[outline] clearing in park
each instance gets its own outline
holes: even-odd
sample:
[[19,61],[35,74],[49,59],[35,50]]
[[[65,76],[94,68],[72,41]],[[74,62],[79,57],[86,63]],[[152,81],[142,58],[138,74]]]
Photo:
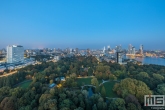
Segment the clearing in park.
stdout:
[[[116,81],[109,81],[111,82],[107,82],[103,84],[105,88],[106,92],[106,97],[114,98],[119,97],[117,95],[113,90],[114,84],[115,86]],[[91,79],[93,78],[78,78],[76,79],[77,83],[78,86],[87,85],[91,85]],[[97,80],[99,81],[99,85],[102,81],[102,80]],[[101,85],[100,88],[101,90]]]
[[24,89],[28,88],[30,84],[32,81],[33,80],[28,80],[24,81],[15,86],[16,87],[22,87]]

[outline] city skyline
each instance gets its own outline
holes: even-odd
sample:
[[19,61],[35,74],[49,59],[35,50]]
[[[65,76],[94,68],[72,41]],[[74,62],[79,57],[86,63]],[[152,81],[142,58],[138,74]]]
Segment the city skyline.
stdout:
[[101,48],[108,45],[114,47],[121,44],[123,48],[127,48],[129,44],[133,44],[138,49],[140,44],[143,44],[145,49],[156,50],[165,50],[165,10],[165,1],[162,0],[158,1],[147,0],[145,1],[100,1],[86,1],[88,0],[81,1],[77,1],[73,0],[69,2],[65,2],[65,1],[52,1],[48,2],[42,1],[0,1],[0,14],[3,15],[0,19],[0,48],[6,48],[7,45],[17,44],[24,45],[25,48],[56,48],[65,48],[69,47],[74,48],[89,48],[94,49]]

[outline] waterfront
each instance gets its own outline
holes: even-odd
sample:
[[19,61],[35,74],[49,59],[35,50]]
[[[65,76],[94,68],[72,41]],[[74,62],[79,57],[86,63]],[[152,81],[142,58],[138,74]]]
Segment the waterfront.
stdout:
[[[154,57],[136,57],[131,59],[134,59],[143,63],[144,64],[152,64],[161,65],[165,66],[165,59],[164,58]],[[125,58],[130,58],[128,56]]]

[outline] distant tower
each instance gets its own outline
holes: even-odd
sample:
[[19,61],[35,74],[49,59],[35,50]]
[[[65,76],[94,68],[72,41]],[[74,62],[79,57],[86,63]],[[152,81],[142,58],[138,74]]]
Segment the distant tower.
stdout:
[[122,47],[123,46],[120,45],[116,46],[116,50],[117,52],[121,52],[122,51]]
[[105,49],[106,50],[104,45],[103,52],[104,53],[105,53]]
[[143,45],[140,45],[140,54],[143,55]]
[[107,45],[107,50],[110,51],[111,50],[109,45],[108,47]]
[[132,47],[132,54],[136,55],[135,54],[136,52],[135,51],[135,47]]
[[53,52],[56,52],[56,49],[54,47]]
[[116,62],[120,64],[122,64],[122,53],[120,52],[116,52]]
[[66,48],[67,55],[68,54],[70,53],[70,48]]
[[79,53],[79,49],[77,47],[75,50],[76,55],[77,54]]
[[128,54],[132,54],[133,53],[132,50],[133,48],[131,44],[129,44],[128,49]]
[[72,48],[70,48],[70,53],[72,53]]
[[88,47],[87,51],[87,55],[90,56],[90,49]]

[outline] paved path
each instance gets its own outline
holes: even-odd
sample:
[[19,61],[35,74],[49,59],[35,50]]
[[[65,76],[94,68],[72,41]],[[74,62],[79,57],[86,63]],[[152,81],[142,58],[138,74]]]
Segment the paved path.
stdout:
[[3,75],[0,75],[0,77],[4,77],[17,73],[17,71],[12,71],[14,72],[7,73]]
[[102,83],[100,83],[100,85],[98,86],[100,86],[105,83],[110,81],[108,80],[106,81],[102,79]]

